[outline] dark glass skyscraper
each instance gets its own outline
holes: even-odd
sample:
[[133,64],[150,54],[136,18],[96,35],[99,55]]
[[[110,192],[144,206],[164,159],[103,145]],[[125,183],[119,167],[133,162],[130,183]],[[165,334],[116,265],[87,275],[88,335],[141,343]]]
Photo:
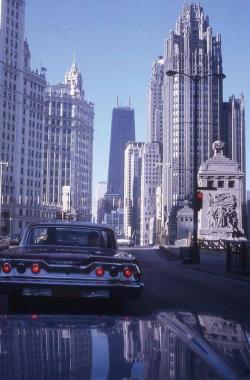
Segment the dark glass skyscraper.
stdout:
[[129,107],[118,107],[114,108],[113,107],[110,145],[109,164],[107,194],[114,194],[123,201],[124,191],[124,155],[125,147],[128,141],[135,141],[135,128],[134,113],[134,109]]

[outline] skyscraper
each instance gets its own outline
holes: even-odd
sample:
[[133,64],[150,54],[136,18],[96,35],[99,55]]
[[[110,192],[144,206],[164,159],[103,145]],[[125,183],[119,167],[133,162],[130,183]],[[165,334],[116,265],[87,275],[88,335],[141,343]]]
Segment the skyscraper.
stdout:
[[103,221],[105,210],[105,202],[104,195],[106,194],[107,188],[107,182],[101,181],[102,182],[98,182],[97,186],[95,204],[95,215],[94,215],[96,223],[102,223]]
[[[222,72],[221,38],[219,34],[214,36],[207,17],[200,5],[193,3],[184,6],[181,14],[176,24],[175,32],[171,31],[169,37],[165,43],[165,70],[171,69],[190,75],[209,76],[199,81],[198,86],[198,165],[210,157],[212,142],[220,138],[222,117],[222,79],[218,79],[211,74]],[[194,121],[194,82],[186,76],[180,75],[170,78],[165,75],[163,89],[163,130],[163,185],[162,189],[163,205],[162,204],[164,218],[163,223],[170,242],[176,238],[176,212],[183,204],[184,200],[192,196],[194,176],[193,163],[194,141],[193,137]]]
[[144,143],[140,142],[130,142],[126,145],[125,152],[124,181],[124,230],[125,236],[134,238],[136,244],[139,243],[140,219],[141,197],[141,170],[142,152]]
[[18,169],[20,170],[21,154],[21,148],[20,144],[21,138],[22,128],[18,127],[22,124],[23,96],[24,75],[23,71],[24,57],[24,18],[25,6],[23,1],[16,0],[11,3],[6,0],[0,0],[0,44],[1,48],[0,53],[0,124],[1,144],[0,148],[1,158],[6,164],[1,174],[1,216],[1,226],[0,235],[4,234],[9,232],[9,221],[10,215],[16,211],[10,209],[10,202],[14,201],[19,203],[19,192],[16,186],[20,187],[20,176]]
[[109,160],[107,194],[116,194],[123,202],[124,190],[124,153],[127,142],[135,140],[135,130],[134,109],[129,107],[118,107],[114,108],[113,107],[112,118]]
[[44,186],[43,190],[44,198],[44,203],[49,206],[55,206],[60,207],[62,203],[62,189],[65,185],[70,187],[71,216],[72,214],[76,220],[91,221],[92,180],[93,150],[93,133],[94,109],[93,104],[86,100],[82,84],[82,76],[74,61],[72,66],[65,76],[65,83],[56,85],[48,85],[46,91],[44,163]]
[[164,77],[164,60],[162,56],[160,56],[155,61],[152,68],[152,76],[150,82],[148,93],[148,141],[152,142],[156,141],[162,143],[163,141],[163,112],[162,89]]
[[226,156],[239,163],[241,169],[244,173],[246,169],[245,146],[245,105],[244,96],[241,92],[240,98],[237,98],[233,95],[230,97],[228,102],[223,102],[223,122],[222,141],[225,142],[225,156]]
[[3,169],[0,180],[1,186],[1,197],[0,234],[13,233],[20,233],[26,225],[28,218],[30,222],[40,217],[41,192],[42,174],[41,163],[42,157],[44,93],[46,84],[45,71],[33,71],[30,66],[30,54],[27,41],[24,41],[25,2],[21,0],[0,0],[0,122],[1,143],[0,148],[0,160],[6,164]]
[[15,189],[19,194],[19,201],[22,207],[22,216],[19,211],[19,215],[14,215],[13,222],[13,227],[18,224],[18,230],[23,230],[26,224],[37,220],[42,214],[42,197],[43,169],[42,165],[43,159],[44,127],[44,104],[46,85],[45,69],[41,69],[39,74],[37,70],[33,71],[30,66],[30,53],[27,40],[24,40],[24,83],[23,87],[24,95],[24,105],[22,123],[22,132],[20,169],[19,175],[20,187]]
[[145,143],[142,150],[141,173],[141,196],[140,219],[140,245],[144,245],[155,244],[156,222],[156,216],[157,208],[156,199],[157,189],[161,184],[161,153],[160,144],[156,142],[150,143]]

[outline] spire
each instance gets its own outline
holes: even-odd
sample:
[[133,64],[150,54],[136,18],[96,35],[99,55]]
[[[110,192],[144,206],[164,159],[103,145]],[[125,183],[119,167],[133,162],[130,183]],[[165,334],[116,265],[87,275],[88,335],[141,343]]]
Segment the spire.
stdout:
[[76,71],[74,72],[78,71],[79,73],[79,71],[76,64],[76,52],[74,49],[73,58],[73,62],[71,67],[71,71]]
[[82,89],[82,85],[83,79],[82,81],[82,76],[79,69],[77,68],[76,61],[76,54],[74,49],[74,51],[73,62],[71,67],[70,70],[66,72],[65,77],[65,84],[71,87],[71,90],[72,94],[79,93],[85,94],[84,93],[84,91]]

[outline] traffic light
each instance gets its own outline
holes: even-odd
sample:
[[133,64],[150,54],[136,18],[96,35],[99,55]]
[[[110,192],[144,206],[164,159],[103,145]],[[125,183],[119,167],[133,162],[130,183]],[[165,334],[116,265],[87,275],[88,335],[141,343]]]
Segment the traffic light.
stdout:
[[203,192],[199,191],[197,191],[196,196],[196,208],[198,211],[202,209],[203,205]]

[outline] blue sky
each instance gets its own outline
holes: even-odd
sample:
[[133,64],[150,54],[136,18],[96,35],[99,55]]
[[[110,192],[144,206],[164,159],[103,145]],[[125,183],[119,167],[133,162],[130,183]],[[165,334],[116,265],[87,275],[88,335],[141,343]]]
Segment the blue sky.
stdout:
[[[147,91],[151,73],[151,66],[156,57],[163,54],[164,39],[169,35],[169,30],[175,29],[175,23],[185,1],[179,0],[43,0],[26,0],[26,18],[25,29],[32,55],[31,60],[33,68],[43,66],[47,67],[47,81],[54,83],[64,80],[65,71],[71,66],[75,49],[77,64],[83,75],[84,86],[87,99],[95,103],[94,164],[94,174],[93,189],[95,193],[96,182],[107,180],[108,159],[112,108],[115,107],[117,95],[122,101],[125,106],[130,95],[135,110],[136,128],[136,139],[143,142],[146,138],[147,120]],[[223,68],[227,77],[224,81],[224,98],[226,101],[231,94],[239,95],[242,90],[245,96],[247,141],[250,141],[248,123],[250,115],[250,0],[205,0],[200,2],[209,18],[213,32],[222,34]],[[250,157],[250,149],[247,149],[247,165],[249,173]],[[247,188],[250,189],[250,176],[247,172]]]

